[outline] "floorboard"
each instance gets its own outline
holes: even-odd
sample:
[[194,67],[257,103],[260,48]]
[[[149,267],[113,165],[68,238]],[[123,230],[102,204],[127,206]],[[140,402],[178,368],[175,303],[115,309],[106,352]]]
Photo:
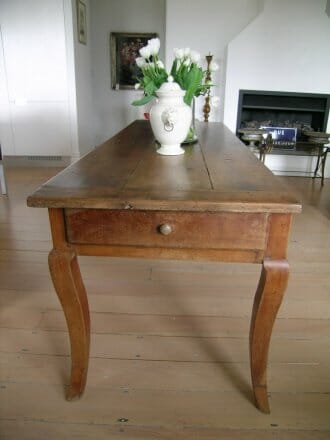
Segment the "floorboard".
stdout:
[[8,196],[0,196],[0,440],[102,439],[185,440],[197,439],[260,440],[330,440],[330,202],[330,179],[322,189],[318,179],[282,177],[282,181],[303,200],[303,214],[295,216],[289,246],[291,272],[288,289],[276,322],[271,345],[268,376],[272,415],[264,415],[257,411],[252,402],[248,356],[248,329],[253,297],[261,267],[249,264],[227,264],[88,257],[80,257],[81,271],[87,288],[91,311],[92,339],[88,384],[85,394],[79,402],[67,403],[64,397],[70,367],[69,344],[65,321],[48,273],[47,257],[51,246],[47,210],[26,208],[26,196],[59,170],[52,168],[7,168]]

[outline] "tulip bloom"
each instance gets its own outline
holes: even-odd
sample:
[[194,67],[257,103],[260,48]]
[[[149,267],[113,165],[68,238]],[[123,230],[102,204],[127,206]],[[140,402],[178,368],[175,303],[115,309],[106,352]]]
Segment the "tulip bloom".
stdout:
[[144,58],[142,57],[137,57],[136,59],[136,63],[139,68],[141,68],[145,66],[146,62]]
[[150,40],[148,40],[148,45],[150,49],[150,54],[153,55],[157,55],[159,52],[160,46],[160,42],[159,38],[154,38]]
[[220,98],[217,96],[212,96],[210,102],[211,100],[211,106],[216,107],[218,107],[220,103]]
[[192,62],[196,64],[200,61],[201,56],[200,55],[197,51],[193,51],[193,49],[190,53],[190,57]]
[[184,55],[184,50],[182,49],[175,48],[173,52],[174,52],[174,54],[175,58],[180,60],[183,59]]
[[142,57],[147,60],[148,59],[150,58],[151,54],[151,50],[150,46],[147,45],[147,46],[142,47],[139,51],[139,52],[141,56]]
[[212,72],[217,71],[219,68],[219,66],[215,61],[211,61],[210,65],[209,66],[209,70]]

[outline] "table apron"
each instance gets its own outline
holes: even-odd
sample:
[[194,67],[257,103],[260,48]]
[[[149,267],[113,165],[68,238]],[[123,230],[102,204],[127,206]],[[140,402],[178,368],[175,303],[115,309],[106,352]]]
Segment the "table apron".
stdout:
[[[252,254],[247,259],[258,259],[265,248],[267,235],[267,225],[268,213],[226,213],[198,212],[110,210],[96,209],[65,209],[65,225],[67,242],[75,246],[78,254],[94,252],[100,253],[100,247],[109,249],[101,254],[109,255],[128,252],[140,254],[144,250],[150,254],[152,249],[154,254],[161,258],[162,254],[167,255],[179,255],[179,253],[186,255],[185,259],[191,258],[197,250],[201,257],[210,254],[218,255],[222,253],[225,261],[233,254],[234,261],[240,261],[244,255]],[[234,253],[243,255],[241,257],[234,257]]]

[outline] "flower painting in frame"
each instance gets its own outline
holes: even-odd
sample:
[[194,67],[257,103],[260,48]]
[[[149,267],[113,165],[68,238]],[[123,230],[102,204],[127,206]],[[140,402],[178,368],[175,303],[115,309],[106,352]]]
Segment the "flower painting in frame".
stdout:
[[87,24],[86,11],[86,7],[85,3],[81,0],[77,0],[77,24],[78,38],[79,42],[83,44],[87,44]]
[[157,33],[122,33],[112,32],[110,35],[110,47],[111,55],[110,53],[111,65],[111,87],[116,90],[123,89],[134,89],[137,79],[141,75],[141,71],[135,61],[138,56],[139,58],[139,50],[147,44],[148,40],[157,36]]

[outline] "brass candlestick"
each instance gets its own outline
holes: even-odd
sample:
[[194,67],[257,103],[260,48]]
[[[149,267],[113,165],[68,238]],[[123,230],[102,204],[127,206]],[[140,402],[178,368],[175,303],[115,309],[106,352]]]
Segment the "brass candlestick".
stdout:
[[[204,122],[208,122],[209,116],[210,110],[211,112],[210,101],[210,89],[208,89],[205,99],[205,103],[203,107],[204,118]],[[206,76],[205,81],[207,82],[211,82],[211,77],[210,64],[213,58],[213,55],[209,54],[210,55],[206,55],[207,65]]]

